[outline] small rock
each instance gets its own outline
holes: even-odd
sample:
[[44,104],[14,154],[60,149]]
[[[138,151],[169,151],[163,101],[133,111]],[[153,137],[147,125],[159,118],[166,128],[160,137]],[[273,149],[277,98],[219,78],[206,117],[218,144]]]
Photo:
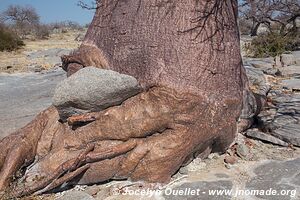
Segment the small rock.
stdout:
[[263,68],[262,70],[264,74],[275,76],[279,76],[281,74],[280,70],[272,67],[273,68]]
[[252,130],[248,130],[246,133],[247,136],[253,138],[268,142],[282,146],[288,146],[288,143],[285,142],[273,136],[262,132],[256,129],[250,129]]
[[282,65],[285,66],[293,65],[296,64],[296,60],[293,54],[282,54],[280,57]]
[[237,163],[237,161],[236,157],[232,156],[226,156],[225,155],[224,162],[232,165],[236,163]]
[[273,67],[272,63],[267,62],[263,61],[252,61],[251,64],[253,67],[262,69],[269,68],[273,68]]
[[275,65],[274,63],[275,67],[279,68],[282,67],[282,64],[280,60],[280,56],[276,56],[274,59]]
[[279,69],[279,70],[281,74],[281,75],[286,76],[296,76],[300,75],[300,66],[292,65],[291,66],[287,66]]
[[292,53],[295,59],[296,65],[300,66],[300,51],[293,51]]
[[57,200],[95,200],[92,196],[84,192],[80,191],[68,191],[70,192],[66,192],[63,196],[56,199]]
[[284,87],[290,90],[296,91],[300,91],[300,79],[290,79],[286,80],[283,80],[282,83]]
[[187,166],[183,167],[182,167],[179,169],[179,173],[183,175],[184,175],[188,174],[188,170],[189,171]]
[[280,139],[284,141],[292,144],[296,146],[300,146],[300,124],[289,124],[282,126],[282,127],[275,130],[271,132],[272,135],[279,138]]
[[80,70],[65,80],[57,86],[53,99],[53,104],[57,109],[62,120],[65,121],[69,117],[73,115],[100,111],[112,106],[118,105],[127,99],[137,94],[140,90],[137,80],[131,76],[119,73],[114,71],[101,69],[93,67],[87,67]]
[[232,167],[232,165],[228,163],[225,163],[225,167],[228,169],[231,169]]
[[[272,123],[277,127],[281,127],[288,124],[293,124],[298,122],[299,121],[290,115],[278,115],[280,116],[275,116]],[[286,113],[288,112],[283,112]],[[281,113],[283,113],[282,111]],[[295,113],[294,111],[293,113]]]
[[239,145],[238,143],[236,150],[236,154],[241,158],[245,160],[247,160],[248,155],[250,154],[250,150],[249,149],[245,144],[241,143]]
[[208,155],[208,159],[216,159],[220,157],[218,153],[212,153]]
[[79,34],[75,37],[75,39],[73,40],[80,42],[82,42],[84,40],[85,34],[81,34],[83,33]]

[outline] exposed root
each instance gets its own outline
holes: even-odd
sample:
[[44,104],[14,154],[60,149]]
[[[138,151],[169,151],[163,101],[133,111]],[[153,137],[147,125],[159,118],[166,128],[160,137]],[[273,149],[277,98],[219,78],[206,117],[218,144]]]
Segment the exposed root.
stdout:
[[89,169],[90,165],[88,164],[79,168],[74,171],[67,174],[62,177],[55,180],[48,185],[48,186],[34,194],[39,195],[52,190],[71,180],[75,178],[76,177],[81,174],[88,169]]
[[135,140],[131,140],[131,141],[126,142],[112,147],[103,149],[98,152],[93,152],[89,153],[86,157],[86,163],[98,162],[105,159],[108,159],[116,157],[122,154],[124,154],[136,147],[137,144]]
[[71,171],[76,170],[77,167],[79,163],[80,163],[85,159],[87,154],[94,149],[94,146],[89,146],[88,148],[81,153],[78,157],[67,161],[57,168],[53,174],[47,177],[43,177],[42,179],[31,186],[25,186],[15,191],[14,194],[15,197],[20,197],[32,194],[33,193],[43,189],[44,188],[60,177],[64,174]]

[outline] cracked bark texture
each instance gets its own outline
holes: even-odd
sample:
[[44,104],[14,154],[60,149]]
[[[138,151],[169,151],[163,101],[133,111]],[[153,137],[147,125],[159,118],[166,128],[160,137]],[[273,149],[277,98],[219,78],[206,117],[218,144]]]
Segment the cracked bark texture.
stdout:
[[[224,152],[233,141],[236,135],[237,123],[242,107],[242,95],[246,80],[241,60],[239,38],[237,23],[237,1],[233,0],[218,1],[194,0],[179,1],[175,0],[102,0],[80,48],[70,55],[62,57],[63,65],[69,76],[84,67],[93,66],[112,70],[135,77],[143,87],[143,92],[127,100],[120,105],[112,107],[100,112],[86,114],[69,118],[68,123],[61,123],[56,109],[52,107],[43,112],[31,123],[17,132],[1,140],[0,165],[0,190],[7,188],[15,171],[25,166],[26,172],[21,179],[24,184],[16,189],[15,196],[21,196],[48,191],[65,183],[72,184],[91,184],[113,179],[126,179],[166,183],[177,170],[198,155],[204,157],[211,152]],[[72,124],[84,124],[73,131]]]

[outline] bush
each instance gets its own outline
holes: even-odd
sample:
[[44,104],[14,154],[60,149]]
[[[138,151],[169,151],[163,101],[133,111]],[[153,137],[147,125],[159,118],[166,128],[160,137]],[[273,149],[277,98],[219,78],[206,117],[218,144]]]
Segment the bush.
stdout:
[[290,51],[295,50],[299,47],[300,43],[300,41],[299,34],[290,34],[283,36],[280,33],[276,32],[272,32],[274,33],[269,33],[262,35],[256,36],[250,43],[245,46],[244,47],[246,51],[248,56],[253,57],[267,57],[271,56],[274,57],[283,53],[286,51]]
[[25,45],[24,43],[16,34],[9,30],[4,28],[5,27],[0,27],[0,51],[11,51],[19,49],[20,47]]
[[250,35],[252,26],[251,21],[241,18],[239,19],[238,20],[239,28],[241,36],[242,35]]
[[36,25],[35,32],[35,37],[38,39],[48,39],[50,35],[50,30],[49,26],[45,25],[38,25],[37,27]]

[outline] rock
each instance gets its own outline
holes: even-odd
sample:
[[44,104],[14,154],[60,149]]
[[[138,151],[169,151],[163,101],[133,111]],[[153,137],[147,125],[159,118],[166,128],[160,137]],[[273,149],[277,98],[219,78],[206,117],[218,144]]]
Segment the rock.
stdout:
[[224,161],[224,162],[232,165],[236,163],[237,163],[237,158],[233,156],[227,156],[229,155],[225,156]]
[[94,112],[103,110],[111,106],[119,105],[121,103],[125,100],[137,94],[140,90],[137,80],[133,77],[113,71],[101,69],[93,67],[87,67],[80,70],[65,80],[57,86],[53,99],[53,105],[58,109],[60,116],[63,121],[72,115],[81,114],[89,112]]
[[260,93],[262,90],[262,92],[267,88],[269,87],[266,82],[266,80],[263,72],[262,71],[262,70],[252,67],[248,66],[245,66],[247,76],[249,80],[251,88],[256,88],[256,90],[258,90],[253,92]]
[[292,93],[294,94],[283,94],[272,98],[272,101],[275,106],[278,107],[277,113],[283,114],[288,115],[286,114],[293,115],[293,117],[295,117],[300,115],[300,94]]
[[92,196],[84,192],[80,191],[70,191],[66,193],[61,197],[60,197],[55,200],[95,200]]
[[216,159],[220,157],[218,153],[212,153],[208,155],[208,159]]
[[293,54],[282,54],[280,57],[282,65],[285,66],[293,65],[296,64],[296,60]]
[[[288,124],[294,124],[298,122],[299,121],[290,115],[278,115],[276,116],[275,116],[272,122],[276,127],[281,127]],[[289,112],[288,114],[290,114]]]
[[[287,161],[271,161],[262,164],[254,169],[255,176],[250,180],[246,182],[245,189],[248,190],[257,190],[264,191],[264,193],[257,193],[254,195],[260,199],[277,200],[282,200],[299,199],[297,192],[300,188],[299,185],[295,184],[295,177],[299,175],[300,158],[295,159]],[[290,192],[285,194],[280,192],[284,190]],[[271,190],[277,192],[274,194],[270,193]]]
[[65,72],[60,68],[60,70],[45,74],[28,73],[8,74],[0,74],[0,133],[0,139],[5,136],[21,128],[33,120],[36,115],[43,110],[51,106],[52,100],[51,101],[57,83],[61,82],[65,77]]
[[[168,188],[163,192],[165,200],[197,200],[201,199],[208,200],[220,199],[224,200],[231,199],[231,195],[221,195],[223,196],[213,195],[209,194],[209,191],[214,190],[228,190],[232,189],[233,185],[234,184],[230,181],[220,180],[216,181],[211,181],[213,182],[203,181],[193,182],[183,183],[182,185],[172,188]],[[178,192],[181,191],[180,193]]]
[[80,42],[82,42],[84,40],[85,34],[81,33],[77,35],[74,40]]
[[282,81],[283,87],[284,87],[290,90],[296,91],[300,91],[300,79],[286,79],[288,80],[284,80]]
[[300,74],[300,66],[292,65],[291,66],[287,66],[279,69],[279,70],[281,74],[281,75],[286,76],[299,76]]
[[266,25],[262,24],[258,27],[257,32],[258,37],[260,35],[264,35],[268,33],[269,32],[271,31],[269,29]]
[[275,68],[271,67],[273,68],[262,68],[263,73],[268,75],[277,76],[281,75],[281,73],[279,69]]
[[249,149],[245,144],[241,143],[239,145],[238,143],[236,150],[236,154],[241,158],[245,160],[247,160],[248,157],[250,153],[250,150]]
[[277,96],[272,99],[273,103],[277,106],[284,104],[293,105],[298,103],[300,106],[300,94],[282,94]]
[[272,134],[272,135],[284,141],[292,144],[296,146],[300,146],[300,124],[288,124],[283,126],[280,128],[276,129],[270,133]]
[[184,166],[186,167],[182,167],[179,169],[179,173],[183,175],[184,175],[188,174],[189,170],[188,171],[188,166]]
[[300,66],[300,51],[293,51],[292,53],[295,59],[296,65]]
[[232,165],[228,163],[225,163],[225,167],[228,169],[231,169],[232,167]]
[[251,129],[246,132],[246,136],[260,140],[267,142],[269,142],[273,144],[276,144],[282,146],[288,146],[288,143],[285,142],[273,136],[262,132],[256,129]]
[[253,67],[261,69],[272,68],[273,68],[273,64],[272,63],[260,60],[255,60],[257,61],[250,61],[250,63]]
[[281,64],[280,56],[275,56],[274,61],[275,62],[274,65],[275,67],[280,68],[282,67],[282,62]]

